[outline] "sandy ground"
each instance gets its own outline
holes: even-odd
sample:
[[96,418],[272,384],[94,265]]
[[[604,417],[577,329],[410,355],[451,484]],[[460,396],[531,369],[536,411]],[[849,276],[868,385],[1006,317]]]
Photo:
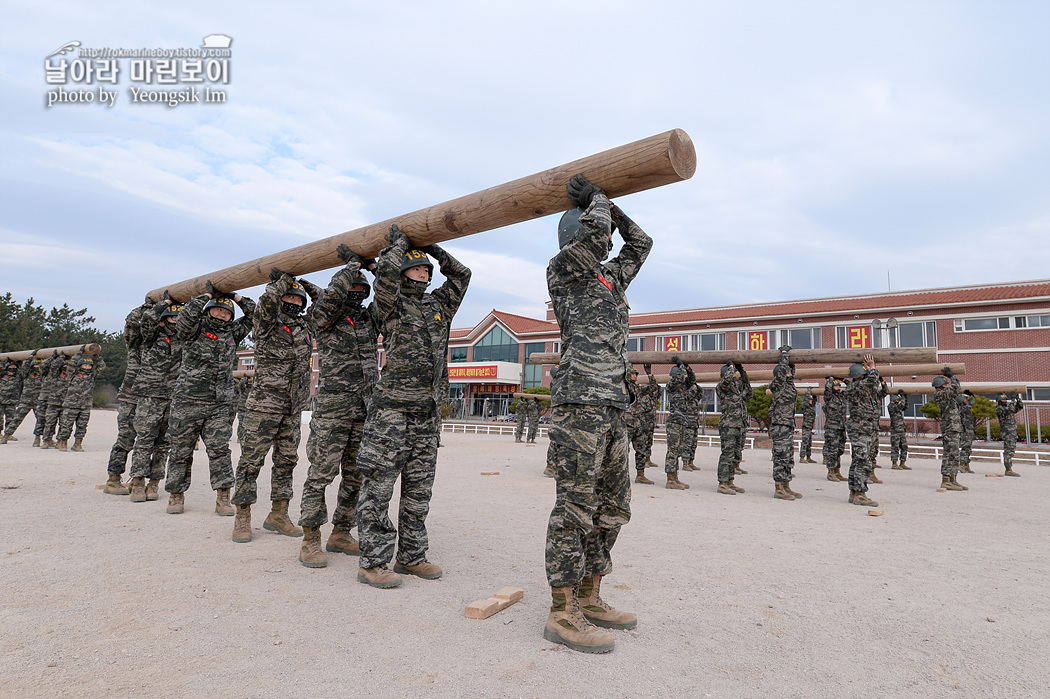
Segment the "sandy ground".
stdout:
[[[715,494],[716,449],[699,449],[701,472],[681,474],[693,489],[681,493],[658,486],[634,486],[632,522],[624,528],[614,552],[616,567],[603,588],[607,600],[640,616],[637,630],[615,632],[617,647],[609,655],[587,656],[547,642],[540,635],[550,602],[543,569],[544,534],[555,483],[541,476],[547,444],[530,448],[499,436],[445,435],[430,518],[431,558],[446,570],[440,581],[409,579],[397,590],[377,590],[356,582],[357,558],[331,553],[327,569],[307,570],[296,560],[300,541],[262,530],[263,505],[253,515],[257,538],[249,544],[231,544],[232,519],[215,516],[203,450],[198,452],[185,515],[165,515],[165,500],[136,504],[94,488],[105,480],[105,463],[115,432],[115,412],[95,411],[83,454],[32,449],[28,423],[0,453],[0,511],[4,525],[0,562],[0,697],[324,697],[365,695],[446,697],[587,696],[806,697],[1050,697],[1049,529],[1045,519],[1050,468],[1022,468],[1023,478],[986,478],[997,466],[975,462],[968,493],[937,493],[938,467],[934,461],[913,460],[914,472],[879,471],[887,484],[871,487],[886,516],[846,504],[846,484],[827,482],[821,465],[797,465],[794,486],[806,499],[790,502],[774,500],[768,450],[746,451],[741,496]],[[524,587],[525,599],[486,621],[465,619],[464,606],[505,586]],[[302,447],[296,493],[307,470]],[[268,497],[268,477],[263,475],[259,495]],[[663,444],[653,458],[662,464]]]

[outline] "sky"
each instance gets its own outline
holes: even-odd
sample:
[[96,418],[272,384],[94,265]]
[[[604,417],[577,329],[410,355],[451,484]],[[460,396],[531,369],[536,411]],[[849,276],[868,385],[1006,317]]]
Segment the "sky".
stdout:
[[[48,306],[86,307],[103,329],[121,330],[124,314],[157,288],[442,202],[674,128],[686,130],[697,149],[698,167],[692,179],[615,200],[656,242],[627,296],[637,312],[1047,278],[1050,247],[1050,44],[1050,3],[1034,1],[734,2],[328,2],[32,3],[3,1],[0,52],[0,291]],[[232,37],[229,71],[225,104],[133,104],[131,88],[161,89],[133,81],[128,57],[115,83],[68,83],[65,90],[117,91],[116,104],[47,103],[46,58],[71,40],[86,48],[196,48],[212,33]],[[470,288],[453,326],[471,327],[493,309],[545,318],[546,262],[557,252],[556,215],[451,241],[444,247],[474,270]],[[326,287],[329,270],[306,276]]]

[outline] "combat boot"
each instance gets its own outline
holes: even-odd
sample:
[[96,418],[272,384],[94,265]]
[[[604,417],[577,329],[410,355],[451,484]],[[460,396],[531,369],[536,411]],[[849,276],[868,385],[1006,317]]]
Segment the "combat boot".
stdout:
[[948,490],[958,491],[966,489],[964,487],[953,482],[953,478],[949,476],[942,476],[941,488]]
[[969,474],[975,473],[971,469],[968,462],[962,462],[959,467],[959,472],[962,473],[971,473]]
[[522,443],[523,440],[522,440],[520,436],[516,436],[515,439],[515,443]]
[[836,475],[836,469],[832,468],[828,468],[827,481],[837,482],[840,479]]
[[359,568],[357,578],[359,582],[364,583],[377,588],[393,588],[401,585],[403,580],[401,576],[391,571],[384,565],[380,565],[372,568]]
[[74,452],[83,452],[84,450],[82,446],[82,438],[75,438],[74,443],[70,450]]
[[277,532],[286,536],[299,537],[303,535],[303,530],[290,521],[288,514],[288,500],[274,500],[272,503],[272,508],[263,523],[263,528],[268,530]]
[[811,456],[807,456],[805,460],[805,463],[813,464],[818,463],[814,460],[813,460]]
[[10,435],[6,435],[7,439],[7,441],[11,442],[15,442],[20,441],[12,434]]
[[842,467],[836,467],[833,469],[835,477],[835,480],[839,482],[847,482],[848,478],[842,475],[840,469]]
[[1007,476],[1016,477],[1020,477],[1020,474],[1015,471],[1011,467],[1007,466],[1004,475]]
[[6,444],[9,440],[9,439],[8,435],[4,434],[0,436],[0,444]]
[[220,488],[216,490],[216,496],[215,513],[220,516],[234,516],[236,511],[230,501],[230,488]]
[[543,476],[550,478],[556,477],[550,464],[548,464],[545,468],[543,472]]
[[738,493],[747,492],[743,488],[736,486],[733,479],[728,480],[728,486],[733,490]]
[[577,596],[581,611],[586,619],[594,625],[605,628],[622,629],[634,629],[637,625],[637,618],[635,614],[617,610],[604,601],[600,596],[601,575],[596,575],[582,580],[579,586]]
[[56,444],[54,440],[50,438],[48,438],[43,441],[41,448],[44,449],[51,449],[56,447]]
[[131,482],[130,497],[130,502],[146,502],[145,477],[134,477]]
[[60,451],[68,451],[68,439],[59,439],[56,444],[55,448]]
[[251,528],[251,510],[250,505],[237,505],[232,536],[232,541],[236,543],[246,543],[252,541],[253,536]]
[[658,468],[658,465],[654,463],[651,459],[652,458],[647,458],[646,465],[645,463],[645,468]]
[[425,579],[438,579],[443,575],[443,571],[439,566],[426,560],[414,565],[406,565],[396,561],[393,567],[393,572],[402,575],[411,575]]
[[891,470],[900,470],[900,468],[897,461],[891,461]]
[[169,502],[165,513],[172,514],[180,514],[184,513],[184,493],[171,493],[169,496]]
[[865,493],[861,491],[850,491],[849,503],[861,506],[873,507],[878,506],[878,502],[872,500],[866,497]]
[[597,654],[611,652],[615,646],[612,635],[600,630],[585,617],[581,610],[573,588],[569,587],[551,587],[552,603],[551,610],[542,634],[546,640],[563,645],[580,652]]
[[791,495],[796,499],[802,499],[802,494],[792,490],[790,487],[790,481],[785,481],[783,484],[785,492]]
[[716,492],[720,494],[735,495],[737,494],[735,490],[729,485],[729,482],[719,482]]
[[958,483],[957,476],[950,476],[951,483],[955,485],[957,490],[964,490],[962,491],[968,490],[968,487]]
[[700,468],[695,466],[692,460],[684,463],[682,469],[684,471],[700,471]]
[[110,474],[106,483],[103,489],[103,493],[114,495],[128,495],[130,491],[122,485],[120,477],[118,474]]
[[359,542],[347,531],[335,525],[326,543],[325,549],[330,552],[334,552],[358,556],[362,553],[359,544]]
[[677,473],[667,474],[667,481],[664,488],[679,490],[689,489],[689,485],[681,482],[678,478]]
[[149,479],[146,485],[145,492],[145,497],[147,501],[157,501],[159,498],[159,479]]
[[912,470],[912,468],[905,465],[907,464],[903,458],[899,463],[901,470]]
[[748,474],[748,471],[744,470],[740,467],[740,462],[737,462],[734,467],[734,475],[744,475]]
[[31,446],[34,447],[40,447],[41,445],[41,438],[39,435],[35,435],[34,440]]
[[868,473],[868,483],[881,484],[884,482],[876,476],[873,469]]
[[303,566],[310,568],[322,568],[327,566],[327,559],[320,545],[320,529],[316,527],[303,527],[304,534],[300,552],[299,559]]
[[778,481],[775,484],[774,498],[794,501],[796,497],[786,490],[784,482]]
[[646,478],[644,468],[639,468],[641,469],[636,469],[637,473],[635,481],[636,483],[645,484],[654,484],[653,480]]

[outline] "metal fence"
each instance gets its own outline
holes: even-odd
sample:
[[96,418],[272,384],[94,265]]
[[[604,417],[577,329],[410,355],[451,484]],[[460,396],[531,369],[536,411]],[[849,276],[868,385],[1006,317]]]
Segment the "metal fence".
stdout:
[[[1014,452],[1013,463],[1030,463],[1037,466],[1044,465],[1050,465],[1050,452],[1019,450]],[[943,447],[939,445],[913,444],[908,443],[908,457],[931,458],[941,460],[943,453]],[[971,455],[973,461],[996,461],[1003,463],[1003,452],[1002,448],[974,447]],[[880,443],[878,455],[890,456],[890,448],[888,444]],[[824,441],[814,439],[812,445],[814,451],[822,451]],[[847,440],[844,453],[848,455],[850,450],[850,444]],[[801,439],[795,438],[795,445],[797,449],[800,445]]]

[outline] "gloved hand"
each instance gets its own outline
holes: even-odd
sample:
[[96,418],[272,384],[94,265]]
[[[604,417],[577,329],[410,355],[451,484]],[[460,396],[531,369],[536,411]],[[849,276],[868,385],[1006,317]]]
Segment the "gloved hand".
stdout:
[[272,267],[270,273],[269,277],[270,281],[275,283],[283,277],[284,273],[276,267]]
[[35,357],[37,353],[37,351],[39,350],[35,349],[31,351],[30,356],[31,357]]
[[392,224],[389,229],[387,240],[391,245],[397,245],[403,242],[410,245],[410,242],[405,234],[399,228],[396,224]]
[[734,363],[733,365],[736,371],[738,371],[742,373],[744,372],[744,368],[742,364],[740,363]]
[[217,292],[209,278],[206,282],[206,293],[210,295],[213,299],[217,296],[219,292]]
[[[86,350],[86,344],[82,344],[79,351],[82,353]],[[1013,396],[1016,397],[1016,393],[1014,393]]]
[[165,290],[163,294],[163,300],[168,304],[174,303],[174,299],[172,299],[168,290]]
[[580,207],[585,209],[589,207],[595,195],[604,193],[602,189],[588,181],[582,174],[577,174],[571,178],[568,184],[566,185],[569,198]]
[[372,272],[376,271],[377,265],[377,260],[374,258],[368,258],[361,261],[362,268]]
[[680,359],[677,355],[673,355],[671,359],[671,363],[675,365],[681,366],[682,365],[682,361]]
[[1012,400],[1017,400],[1018,398],[1018,393],[1015,391],[1010,393],[1008,397]]
[[417,248],[436,259],[438,259],[443,252],[442,248],[436,244],[431,244]]
[[791,351],[791,346],[785,344],[778,348],[779,351],[783,354],[787,353]]
[[343,263],[348,263],[352,261],[361,262],[361,257],[344,244],[340,243],[337,248],[337,255]]
[[942,375],[950,379],[953,375],[953,373],[949,366],[944,366],[943,370],[942,371]]
[[643,364],[643,367],[647,375],[648,374],[652,374],[652,364]]

